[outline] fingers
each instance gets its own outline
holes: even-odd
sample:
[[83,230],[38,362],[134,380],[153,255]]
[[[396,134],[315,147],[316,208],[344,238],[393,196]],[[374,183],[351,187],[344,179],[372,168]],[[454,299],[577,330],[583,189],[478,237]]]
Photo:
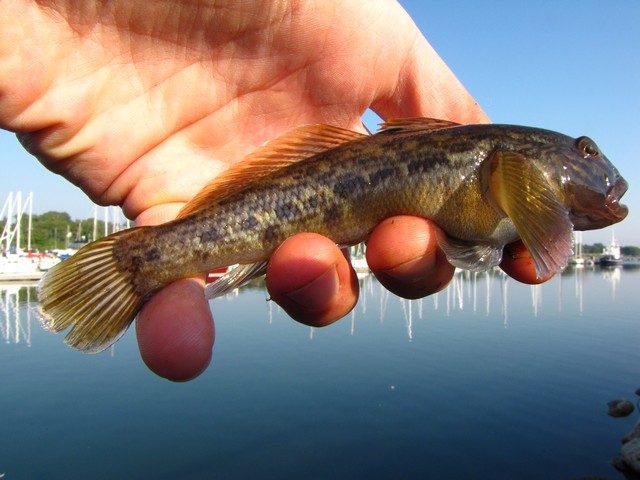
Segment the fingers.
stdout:
[[[267,287],[272,300],[276,301],[293,319],[310,326],[325,326],[346,315],[356,304],[358,297],[357,277],[341,251],[331,240],[316,234],[305,233],[290,238],[281,245],[271,258],[267,272]],[[436,237],[438,229],[431,221],[418,217],[400,216],[387,219],[375,228],[367,243],[367,260],[371,269],[385,287],[397,295],[407,298],[419,298],[436,292],[446,287],[452,277],[454,270],[438,247]]]
[[436,237],[438,229],[433,222],[423,218],[408,216],[399,216],[386,219],[375,228],[367,242],[367,261],[370,268],[384,287],[401,297],[415,299],[432,294],[446,287],[453,275],[454,267],[447,262],[443,252],[439,249]]
[[[437,242],[438,227],[430,221],[418,217],[400,216],[387,219],[377,226],[367,242],[367,259],[369,266],[384,286],[395,294],[407,298],[419,298],[435,293],[448,285],[455,269],[448,263],[444,254],[439,248]],[[504,272],[519,282],[530,284],[539,284],[548,281],[552,276],[538,277],[532,257],[521,241],[506,245],[500,266]]]
[[550,279],[554,275],[539,277],[538,278],[534,262],[529,252],[521,241],[516,242],[505,246],[502,260],[500,267],[504,272],[513,278],[523,283],[530,284],[540,284]]
[[[358,301],[358,285],[355,273],[342,252],[331,240],[316,234],[303,233],[286,240],[271,257],[267,274],[267,285],[270,296],[294,319],[307,325],[319,327],[332,323],[349,313]],[[145,304],[135,321],[141,355],[147,366],[158,375],[174,381],[188,381],[204,371],[210,363],[214,337],[214,328],[210,307],[203,295],[203,282],[194,278],[177,281],[161,290]],[[387,219],[375,228],[367,242],[367,261],[380,282],[393,293],[406,298],[418,298],[432,294],[446,287],[452,277],[454,270],[438,247],[436,237],[439,229],[430,221],[419,217],[399,216]],[[537,278],[534,265],[530,255],[520,241],[507,246],[501,268],[516,280],[532,284],[544,282],[548,278]]]
[[276,251],[270,259],[267,272],[267,287],[271,299],[276,302],[294,319],[307,325],[319,327],[332,323],[346,315],[357,304],[358,294],[357,277],[341,250],[328,238],[313,233],[303,233],[287,239]]
[[[387,219],[377,226],[367,242],[367,259],[369,266],[384,286],[395,294],[407,298],[420,298],[434,293],[446,287],[451,279],[455,268],[448,263],[444,254],[439,248],[437,242],[438,227],[430,221],[418,217],[400,216]],[[506,245],[500,267],[510,276],[520,282],[528,284],[539,284],[549,280],[552,276],[538,277],[532,257],[521,241]]]
[[184,279],[175,282],[162,289],[143,306],[136,319],[136,329],[141,356],[148,367],[158,375],[173,381],[187,381],[197,376],[205,370],[210,363],[214,337],[214,326],[210,306],[203,293],[204,281],[194,279]]

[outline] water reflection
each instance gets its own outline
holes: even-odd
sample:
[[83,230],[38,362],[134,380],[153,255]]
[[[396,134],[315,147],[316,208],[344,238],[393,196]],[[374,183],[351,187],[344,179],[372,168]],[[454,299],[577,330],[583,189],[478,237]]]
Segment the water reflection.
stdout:
[[[429,297],[416,300],[408,300],[397,297],[390,293],[379,284],[373,275],[359,275],[359,281],[361,292],[359,302],[350,315],[350,336],[356,334],[358,320],[377,320],[382,326],[387,316],[394,318],[400,315],[403,320],[408,340],[413,340],[415,320],[424,320],[426,310],[449,317],[459,312],[498,317],[506,329],[509,325],[510,313],[529,313],[535,318],[542,313],[543,297],[554,298],[557,303],[557,312],[563,312],[567,307],[566,302],[570,301],[569,309],[575,308],[581,316],[585,309],[585,296],[596,296],[607,302],[616,302],[623,275],[629,276],[640,273],[640,268],[613,267],[605,268],[576,266],[567,268],[562,274],[542,285],[523,285],[509,278],[500,269],[479,273],[458,270],[455,274],[448,288]],[[31,345],[32,322],[38,323],[35,313],[36,302],[35,283],[30,285],[8,283],[0,285],[0,335],[6,343]],[[278,306],[269,300],[265,313],[269,324],[273,324],[275,315],[283,315]],[[234,302],[243,299],[242,291],[237,290],[213,302],[213,309],[217,308],[215,302]],[[260,279],[242,288],[246,292],[262,292],[266,296],[264,280]],[[316,328],[310,327],[309,338],[313,340]],[[258,304],[254,311],[261,310]]]
[[620,282],[621,278],[621,270],[622,270],[620,266],[613,266],[607,268],[603,270],[603,278],[611,285],[611,290],[612,300],[615,300],[616,296],[616,291]]
[[[116,347],[117,355],[83,356],[64,347],[61,337],[42,331],[31,308],[35,307],[35,291],[12,285],[0,286],[0,334],[10,344],[0,345],[1,412],[0,469],[9,478],[84,478],[89,470],[98,478],[303,478],[316,471],[315,478],[335,478],[337,471],[362,479],[374,471],[387,478],[412,478],[421,470],[436,478],[515,478],[548,478],[551,464],[556,478],[612,477],[608,461],[618,452],[620,439],[633,425],[607,417],[605,402],[637,389],[640,329],[635,298],[639,270],[625,270],[573,269],[541,286],[522,285],[496,272],[478,274],[458,273],[448,289],[422,300],[406,301],[386,292],[371,276],[361,279],[362,297],[351,315],[331,327],[313,330],[289,320],[274,302],[267,302],[264,286],[259,283],[213,302],[219,337],[210,369],[195,381],[178,385],[160,380],[149,373],[140,360],[132,331]],[[37,450],[38,463],[30,457]]]
[[[462,312],[499,318],[505,328],[509,327],[510,315],[514,314],[520,318],[525,315],[536,318],[543,313],[543,298],[547,297],[545,306],[559,313],[571,313],[575,311],[581,316],[585,310],[585,298],[597,298],[605,302],[615,302],[623,275],[635,275],[639,270],[616,268],[585,267],[569,268],[552,280],[540,285],[525,285],[512,280],[499,269],[481,273],[462,271],[456,272],[448,288],[431,296],[415,300],[402,299],[390,293],[379,284],[373,275],[360,275],[359,282],[361,293],[359,302],[350,315],[350,336],[356,335],[358,319],[371,323],[375,318],[382,326],[387,318],[395,318],[399,315],[403,319],[407,337],[411,341],[414,336],[413,328],[416,321],[436,317],[431,312],[449,318]],[[279,309],[272,302],[268,302],[269,323],[273,322],[274,308]],[[262,285],[250,285],[244,288],[250,290],[263,289]],[[316,329],[310,326],[309,338],[314,339]],[[234,301],[236,297],[228,295],[227,300]]]
[[10,284],[0,284],[0,335],[6,343],[18,344],[24,342],[27,346],[31,347],[31,326],[32,314],[30,306],[35,300],[35,292],[34,285],[18,284],[8,283]]

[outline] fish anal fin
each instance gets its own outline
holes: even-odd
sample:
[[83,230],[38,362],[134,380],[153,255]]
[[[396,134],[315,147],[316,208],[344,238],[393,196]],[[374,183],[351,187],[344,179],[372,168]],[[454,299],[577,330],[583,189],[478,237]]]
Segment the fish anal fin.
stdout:
[[502,248],[495,245],[468,242],[442,235],[438,237],[438,242],[440,247],[446,255],[449,262],[456,267],[476,272],[482,272],[499,265],[502,258]]
[[205,298],[210,299],[222,296],[248,283],[252,280],[266,274],[268,261],[265,261],[252,264],[238,265],[231,268],[219,278],[205,288]]
[[189,202],[179,211],[178,218],[201,210],[214,202],[219,201],[244,189],[261,178],[268,176],[281,169],[343,144],[366,136],[365,134],[329,125],[315,124],[295,128],[268,142],[222,173],[212,180]]
[[396,118],[390,119],[380,124],[380,127],[376,134],[382,133],[401,132],[434,131],[459,126],[461,125],[458,123],[442,119],[415,117],[409,118]]
[[567,264],[569,256],[573,253],[573,225],[570,220],[568,209],[564,204],[559,188],[551,184],[540,169],[523,155],[516,152],[498,152],[493,153],[489,159],[491,170],[488,183],[490,194],[495,202],[511,219],[521,239],[533,258],[538,277],[547,276],[561,271]]

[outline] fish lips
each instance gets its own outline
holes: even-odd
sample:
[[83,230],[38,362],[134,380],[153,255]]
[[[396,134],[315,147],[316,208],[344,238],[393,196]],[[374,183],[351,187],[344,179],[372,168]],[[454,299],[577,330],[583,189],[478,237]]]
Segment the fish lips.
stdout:
[[572,189],[573,198],[572,207],[570,215],[575,230],[590,230],[603,228],[621,221],[628,215],[628,208],[626,205],[619,203],[620,198],[624,195],[628,188],[628,183],[622,177],[618,177],[615,183],[605,196],[600,193],[595,192],[587,187],[579,187]]

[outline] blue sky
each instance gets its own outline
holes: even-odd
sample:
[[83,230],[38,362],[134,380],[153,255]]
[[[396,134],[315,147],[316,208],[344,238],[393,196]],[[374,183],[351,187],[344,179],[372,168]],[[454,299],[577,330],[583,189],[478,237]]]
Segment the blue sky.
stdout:
[[[633,0],[606,2],[588,0],[576,1],[490,1],[400,1],[423,33],[476,99],[494,122],[528,125],[551,129],[573,136],[587,135],[592,137],[631,185],[623,201],[630,207],[629,217],[615,228],[615,236],[622,245],[640,245],[640,201],[636,188],[640,183],[637,146],[640,142],[640,63],[640,2]],[[10,191],[34,192],[34,212],[41,213],[51,210],[67,211],[75,218],[86,218],[92,216],[92,204],[80,190],[45,169],[21,148],[12,133],[0,131],[0,157],[7,168],[0,178],[0,201],[4,201]],[[612,234],[611,229],[584,233],[584,243],[608,242]]]

